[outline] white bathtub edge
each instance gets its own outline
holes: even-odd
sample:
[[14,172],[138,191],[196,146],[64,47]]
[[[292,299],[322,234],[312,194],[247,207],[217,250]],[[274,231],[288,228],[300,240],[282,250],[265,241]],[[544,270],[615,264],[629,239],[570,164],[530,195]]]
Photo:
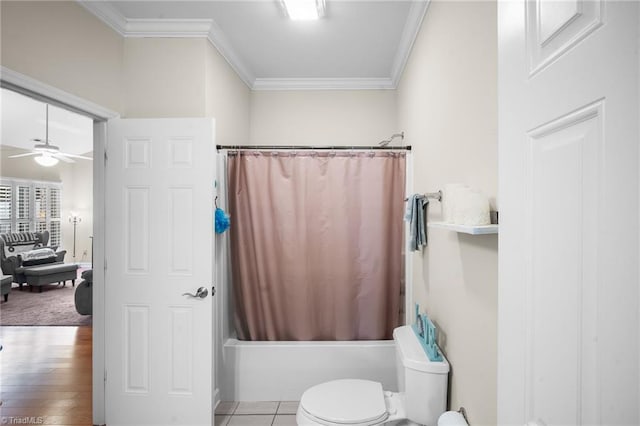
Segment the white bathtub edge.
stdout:
[[221,394],[222,400],[247,401],[298,401],[304,390],[318,383],[343,378],[358,378],[379,381],[386,390],[397,390],[395,370],[395,347],[393,341],[353,341],[345,342],[325,341],[303,342],[251,342],[228,338],[223,347]]

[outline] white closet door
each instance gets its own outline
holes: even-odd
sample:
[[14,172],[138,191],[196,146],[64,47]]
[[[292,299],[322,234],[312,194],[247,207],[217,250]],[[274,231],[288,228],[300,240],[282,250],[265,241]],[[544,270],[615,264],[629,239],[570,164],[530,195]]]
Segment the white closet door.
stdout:
[[638,277],[638,39],[639,15],[637,2],[522,0],[498,2],[499,75],[499,161],[500,199],[498,413],[498,424],[580,425],[584,424],[623,425],[639,424]]
[[[110,121],[108,127],[106,217],[106,419],[109,426],[132,425],[186,425],[211,426],[213,417],[212,378],[213,357],[212,300],[213,266],[213,199],[215,167],[213,121],[206,119],[128,119]],[[199,287],[204,287],[201,297],[191,297]]]

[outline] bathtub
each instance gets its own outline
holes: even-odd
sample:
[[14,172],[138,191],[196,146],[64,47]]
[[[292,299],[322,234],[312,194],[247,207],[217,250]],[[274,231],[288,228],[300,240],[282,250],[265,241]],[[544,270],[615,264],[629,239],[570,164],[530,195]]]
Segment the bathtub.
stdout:
[[222,401],[298,401],[305,390],[311,386],[330,380],[342,378],[360,378],[381,382],[385,390],[397,391],[397,384],[395,366],[395,349],[393,340],[386,341],[359,341],[337,342],[333,341],[311,342],[252,342],[227,339],[223,346],[219,396]]

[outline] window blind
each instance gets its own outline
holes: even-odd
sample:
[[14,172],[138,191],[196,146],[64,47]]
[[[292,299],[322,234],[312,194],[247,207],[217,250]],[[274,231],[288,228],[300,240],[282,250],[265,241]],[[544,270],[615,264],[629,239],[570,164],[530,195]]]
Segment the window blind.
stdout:
[[61,213],[60,208],[61,198],[60,194],[61,192],[59,188],[49,188],[50,198],[50,219],[60,219]]
[[10,233],[11,231],[12,218],[13,204],[13,193],[11,185],[2,184],[0,187],[0,233]]
[[30,222],[17,222],[16,225],[16,232],[30,232]]
[[30,206],[30,200],[31,186],[19,185],[17,186],[16,209],[16,218],[19,220],[29,220],[31,211]]
[[0,233],[39,231],[50,230],[50,244],[55,245],[61,245],[61,202],[62,188],[60,184],[56,183],[1,179],[0,184]]
[[34,190],[35,198],[34,213],[35,211],[35,219],[38,221],[46,221],[47,217],[47,187],[40,187],[36,186]]
[[30,198],[31,192],[31,186],[18,185],[16,191],[16,232],[29,232],[31,229],[30,223],[31,223],[31,202]]
[[59,246],[61,242],[61,224],[59,220],[55,221],[51,220],[49,228],[50,236],[50,240],[49,244],[53,246]]
[[37,221],[35,225],[35,231],[37,232],[41,232],[47,230],[47,222],[45,221]]
[[0,220],[5,221],[5,220],[10,221],[12,217],[12,203],[13,199],[12,194],[12,185],[0,185]]

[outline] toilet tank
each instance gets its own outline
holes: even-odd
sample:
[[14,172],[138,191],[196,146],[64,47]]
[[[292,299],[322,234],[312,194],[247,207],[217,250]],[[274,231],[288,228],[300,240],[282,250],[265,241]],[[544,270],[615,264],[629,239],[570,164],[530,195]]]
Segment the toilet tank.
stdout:
[[403,326],[395,329],[393,333],[396,350],[396,366],[399,390],[404,397],[407,418],[413,422],[430,426],[435,426],[440,415],[446,411],[449,364],[446,358],[438,362],[431,362],[411,326]]

